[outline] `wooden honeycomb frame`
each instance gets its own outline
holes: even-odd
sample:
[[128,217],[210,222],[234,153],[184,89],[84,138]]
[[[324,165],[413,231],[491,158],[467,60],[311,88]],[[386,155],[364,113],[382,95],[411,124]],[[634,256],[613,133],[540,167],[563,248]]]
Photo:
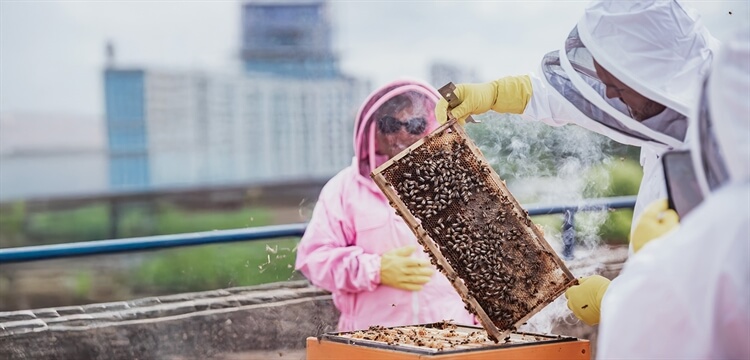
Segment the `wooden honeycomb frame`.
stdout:
[[[506,186],[456,120],[451,120],[395,157],[374,170],[371,176],[389,200],[391,205],[410,227],[420,243],[430,255],[433,263],[450,281],[466,304],[468,310],[475,314],[491,339],[497,341],[504,338],[560,295],[577,281],[544,238],[539,228],[531,222],[530,217],[508,190]],[[446,222],[451,224],[446,234]]]

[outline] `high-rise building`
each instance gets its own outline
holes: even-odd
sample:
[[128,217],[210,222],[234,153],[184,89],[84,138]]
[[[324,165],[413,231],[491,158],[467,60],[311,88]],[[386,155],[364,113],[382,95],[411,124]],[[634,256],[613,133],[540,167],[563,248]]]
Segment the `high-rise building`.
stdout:
[[[351,137],[355,112],[369,90],[369,83],[341,75],[331,45],[331,28],[327,2],[322,0],[268,1],[248,0],[242,3],[242,56],[244,69],[224,74],[196,71],[172,72],[147,69],[121,69],[114,66],[113,56],[104,74],[110,165],[110,184],[113,189],[147,189],[163,187],[311,179],[319,179],[331,176],[350,163],[353,152]],[[114,54],[114,49],[108,44],[107,53]]]
[[221,74],[198,72],[170,72],[150,70],[126,70],[108,69],[105,73],[108,133],[110,156],[110,184],[115,189],[137,189],[288,180],[319,179],[331,176],[350,163],[353,154],[352,135],[355,111],[370,89],[367,82],[341,76],[314,80],[289,78],[249,76],[242,74]]
[[11,202],[16,200],[102,193],[107,192],[107,152],[104,139],[104,126],[101,117],[63,114],[16,112],[0,114],[0,202]]
[[339,76],[337,59],[332,50],[331,21],[329,14],[328,2],[324,0],[292,0],[288,1],[246,0],[242,7],[242,58],[245,70],[251,73],[263,73],[286,77],[311,78],[327,78]]
[[113,69],[109,68],[104,71],[105,105],[107,131],[107,140],[109,156],[109,178],[110,186],[117,189],[128,188],[139,189],[148,188],[150,181],[145,107],[146,103],[145,94],[145,71],[138,69]]
[[458,83],[477,82],[482,81],[481,79],[472,68],[467,69],[456,64],[444,62],[433,62],[430,66],[429,70],[430,74],[430,84],[437,88],[439,88],[450,82]]
[[[370,89],[369,83],[341,75],[331,48],[331,29],[327,2],[322,0],[266,1],[250,0],[242,3],[242,58],[245,69],[223,74],[194,71],[160,71],[143,68],[123,69],[116,67],[112,58],[104,74],[111,185],[113,189],[146,189],[166,187],[327,178],[348,165],[354,152],[351,140],[355,111]],[[108,44],[107,53],[114,54],[114,49]]]

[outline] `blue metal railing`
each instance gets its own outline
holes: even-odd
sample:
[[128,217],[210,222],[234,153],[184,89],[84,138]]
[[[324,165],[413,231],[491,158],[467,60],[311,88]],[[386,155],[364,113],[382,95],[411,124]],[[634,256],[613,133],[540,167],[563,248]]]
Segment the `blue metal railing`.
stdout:
[[42,260],[49,259],[101,254],[108,254],[135,251],[152,250],[187,246],[217,244],[233,242],[258,240],[287,237],[301,237],[306,227],[305,223],[269,226],[230,230],[221,230],[191,233],[106,240],[22,247],[0,249],[0,263]]
[[[7,263],[73,257],[77,256],[109,254],[134,251],[152,250],[188,246],[259,240],[287,237],[301,237],[304,233],[306,227],[305,223],[292,224],[229,230],[222,230],[191,233],[118,239],[23,247],[7,248],[0,249],[0,264]],[[573,228],[575,214],[579,211],[596,211],[606,209],[614,209],[633,208],[635,201],[635,196],[593,199],[576,203],[557,205],[530,205],[526,207],[530,216],[564,213],[563,234],[563,257],[572,258],[575,240],[575,234]]]
[[531,216],[551,214],[562,213],[566,211],[578,212],[579,211],[596,211],[604,209],[615,209],[634,208],[636,196],[621,196],[619,197],[614,197],[591,199],[574,203],[558,205],[542,205],[532,204],[525,207]]
[[620,197],[615,197],[592,199],[581,203],[545,206],[530,205],[527,209],[530,215],[542,215],[560,213],[564,214],[564,220],[561,228],[563,245],[562,257],[567,260],[573,259],[573,255],[575,244],[575,216],[578,211],[596,211],[604,209],[613,209],[634,208],[636,196],[622,196]]

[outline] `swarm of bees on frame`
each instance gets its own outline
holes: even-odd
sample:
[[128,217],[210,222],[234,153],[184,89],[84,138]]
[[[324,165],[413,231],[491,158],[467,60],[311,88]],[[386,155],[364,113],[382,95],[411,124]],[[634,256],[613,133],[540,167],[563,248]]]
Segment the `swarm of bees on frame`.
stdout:
[[464,345],[493,345],[494,343],[489,340],[484,331],[477,331],[465,332],[457,331],[456,325],[444,322],[441,326],[436,327],[414,326],[408,326],[392,328],[387,328],[380,326],[372,326],[366,330],[359,330],[347,335],[354,339],[362,339],[366,340],[384,342],[389,345],[410,345],[435,349],[439,351],[459,348]]
[[[479,161],[463,138],[445,133],[446,136],[433,136],[381,172],[388,184],[395,189],[400,199],[436,244],[443,256],[466,286],[470,294],[487,314],[499,330],[514,330],[514,325],[549,297],[549,288],[566,281],[554,260],[555,255],[533,241],[532,223],[526,211],[516,206],[515,200],[493,182],[491,168]],[[432,263],[441,271],[435,256],[431,254]],[[468,304],[467,310],[476,313]]]

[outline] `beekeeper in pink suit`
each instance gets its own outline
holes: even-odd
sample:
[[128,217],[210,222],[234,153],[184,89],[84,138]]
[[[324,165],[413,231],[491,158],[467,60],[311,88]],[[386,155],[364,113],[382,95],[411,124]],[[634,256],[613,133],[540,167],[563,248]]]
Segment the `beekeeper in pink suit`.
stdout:
[[438,127],[433,110],[439,96],[435,89],[421,82],[410,80],[398,80],[379,88],[366,99],[357,114],[354,129],[354,158],[352,164],[333,177],[323,188],[309,224],[297,250],[296,269],[302,272],[313,284],[332,292],[334,302],[341,314],[338,325],[338,331],[365,329],[373,325],[390,326],[411,325],[451,319],[458,323],[473,324],[473,316],[466,311],[462,300],[444,275],[436,271],[406,223],[399,217],[369,175],[377,167]]

